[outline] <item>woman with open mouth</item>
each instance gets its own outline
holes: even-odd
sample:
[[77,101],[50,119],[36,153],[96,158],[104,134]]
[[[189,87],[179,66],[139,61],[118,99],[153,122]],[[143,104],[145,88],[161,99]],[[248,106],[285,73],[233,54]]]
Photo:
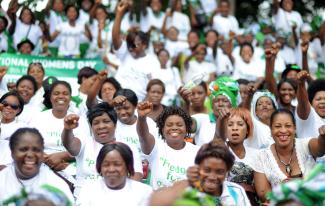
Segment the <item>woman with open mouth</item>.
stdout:
[[[67,115],[64,119],[64,128],[62,134],[62,141],[67,151],[76,158],[77,166],[77,171],[74,195],[78,199],[81,188],[88,182],[93,182],[99,179],[100,177],[96,170],[96,159],[101,148],[106,144],[113,143],[116,141],[115,134],[117,119],[117,115],[114,109],[108,105],[109,104],[105,102],[97,105],[88,111],[88,119],[92,132],[92,136],[89,137],[85,136],[74,136],[73,130],[78,127],[79,120],[79,116],[72,114]],[[133,153],[135,174],[129,178],[140,180],[142,176],[142,166],[139,152],[136,147],[130,147]]]
[[10,155],[9,143],[9,139],[12,134],[19,128],[27,126],[25,123],[17,121],[17,117],[20,115],[24,108],[24,101],[22,97],[16,92],[14,90],[3,95],[0,99],[0,126],[1,124],[0,130],[1,134],[0,135],[0,149],[1,153],[0,158],[0,171],[3,166],[8,164],[12,162],[12,159]]
[[[50,109],[44,111],[35,116],[30,124],[32,126],[38,129],[41,133],[44,138],[45,146],[45,163],[51,168],[56,171],[60,171],[65,170],[65,172],[61,174],[65,176],[71,181],[74,180],[69,178],[75,174],[75,166],[72,165],[68,167],[74,159],[66,150],[62,144],[61,138],[61,134],[63,129],[63,125],[64,119],[69,113],[70,115],[69,107],[71,99],[71,88],[68,82],[62,81],[55,81],[51,86],[49,94],[50,98],[45,100],[47,101],[46,105],[50,106]],[[80,117],[79,122],[79,127],[74,130],[75,135],[88,137],[90,134],[90,130],[87,122],[85,118]]]
[[171,187],[159,190],[152,195],[151,201],[150,205],[161,206],[173,205],[177,206],[190,205],[212,205],[235,206],[249,206],[251,205],[247,197],[243,188],[239,185],[226,180],[227,175],[234,164],[235,158],[225,145],[214,142],[211,142],[202,146],[196,155],[195,160],[196,165],[190,168],[195,168],[188,172],[188,180],[184,180],[175,184]]
[[74,201],[71,191],[67,184],[44,164],[44,141],[41,135],[37,129],[29,128],[20,128],[11,135],[10,140],[10,144],[9,142],[13,162],[0,172],[0,180],[2,187],[0,187],[0,205],[11,205],[10,201],[15,200],[14,196],[19,193],[33,190],[33,188],[38,188],[43,185],[47,185],[57,191],[60,191],[68,197],[68,198],[72,205]]
[[91,205],[95,206],[99,206],[106,202],[114,206],[124,205],[133,206],[142,206],[147,205],[153,189],[149,186],[131,179],[130,177],[134,176],[135,172],[134,167],[134,160],[132,151],[126,144],[118,142],[103,145],[99,153],[96,162],[96,169],[101,178],[94,182],[89,182],[84,186],[82,187],[79,198],[76,205],[85,206]]
[[148,155],[149,167],[151,171],[150,185],[155,189],[166,186],[170,186],[175,182],[186,178],[186,170],[193,163],[195,155],[199,147],[197,146],[185,141],[185,138],[189,137],[191,132],[192,120],[188,114],[179,107],[167,107],[157,119],[157,125],[161,139],[155,138],[149,131],[147,121],[147,116],[152,112],[153,108],[152,103],[146,101],[138,104],[137,108],[138,112],[137,129],[140,141],[142,152],[146,155]]
[[275,143],[269,146],[269,147],[259,151],[254,168],[255,172],[254,177],[256,191],[259,197],[262,201],[266,201],[265,194],[273,188],[283,182],[296,178],[302,178],[311,171],[311,169],[316,165],[315,161],[317,157],[322,157],[325,153],[325,149],[323,145],[325,145],[325,126],[320,127],[318,138],[296,138],[296,133],[297,133],[295,120],[293,115],[289,110],[283,109],[279,109],[273,113],[270,119],[270,123],[271,133]]

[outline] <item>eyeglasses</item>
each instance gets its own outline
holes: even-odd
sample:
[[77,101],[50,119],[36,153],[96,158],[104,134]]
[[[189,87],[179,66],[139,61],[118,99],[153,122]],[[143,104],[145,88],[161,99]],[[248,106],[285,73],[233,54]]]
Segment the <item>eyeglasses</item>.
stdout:
[[13,104],[11,104],[5,101],[4,100],[1,104],[5,107],[11,106],[10,107],[14,110],[18,110],[20,108],[19,105]]

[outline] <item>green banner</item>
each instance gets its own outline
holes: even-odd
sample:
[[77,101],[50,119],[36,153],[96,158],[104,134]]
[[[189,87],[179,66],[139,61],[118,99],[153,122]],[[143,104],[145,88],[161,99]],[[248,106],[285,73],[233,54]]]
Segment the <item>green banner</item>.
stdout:
[[105,68],[105,66],[101,59],[77,59],[59,58],[36,56],[15,54],[4,53],[0,55],[0,66],[7,66],[8,70],[7,74],[12,75],[17,75],[19,76],[27,74],[27,69],[29,64],[33,62],[41,62],[45,70],[45,76],[54,76],[58,78],[76,78],[79,70],[84,67],[87,66],[100,70]]

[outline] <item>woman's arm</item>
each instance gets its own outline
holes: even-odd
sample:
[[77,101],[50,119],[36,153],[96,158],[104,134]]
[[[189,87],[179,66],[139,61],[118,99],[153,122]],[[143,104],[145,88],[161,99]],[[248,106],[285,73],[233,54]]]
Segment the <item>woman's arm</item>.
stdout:
[[298,80],[297,91],[297,98],[298,102],[297,109],[297,113],[300,119],[306,120],[307,119],[309,115],[311,110],[311,106],[309,101],[308,98],[308,94],[305,85],[305,83],[309,76],[308,72],[303,70],[304,71],[300,71],[297,75]]
[[91,87],[90,86],[89,92],[87,96],[87,99],[86,104],[88,109],[91,108],[97,104],[96,97],[100,90],[103,83],[107,77],[108,72],[106,71],[108,70],[101,70],[97,75],[97,77],[95,81]]
[[153,135],[151,134],[150,134],[148,126],[146,119],[146,116],[153,110],[153,106],[151,102],[146,101],[138,104],[137,108],[138,114],[138,118],[136,128],[137,126],[137,131],[139,138],[141,146],[142,152],[147,155],[149,155],[152,151],[154,147],[155,143],[155,139]]
[[319,136],[318,138],[314,138],[310,140],[308,145],[309,147],[310,152],[315,159],[318,157],[323,157],[321,156],[325,155],[325,125],[324,125],[319,128]]
[[115,50],[117,50],[121,47],[122,43],[121,37],[120,34],[120,29],[123,16],[125,12],[129,6],[127,2],[125,1],[121,1],[117,6],[116,11],[116,15],[113,26],[112,32],[112,36],[113,46]]
[[77,128],[78,126],[79,116],[78,116],[74,114],[69,114],[71,115],[67,115],[64,119],[64,128],[62,132],[61,137],[63,145],[71,155],[76,156],[79,154],[81,148],[81,144],[80,140],[73,135],[73,129]]
[[92,35],[88,25],[86,23],[85,25],[85,30],[84,32],[85,36],[90,40],[88,41],[92,41]]
[[261,200],[263,202],[267,201],[266,197],[266,193],[272,190],[270,183],[269,183],[265,174],[257,172],[254,172],[254,175],[255,189],[258,196]]
[[163,22],[161,31],[164,36],[167,37],[168,33],[168,30],[166,25],[167,23],[167,18],[172,16],[172,11],[170,8],[166,10],[165,16]]
[[277,53],[274,47],[278,47],[275,45],[276,44],[272,45],[272,49],[265,49],[266,66],[265,75],[265,79],[266,85],[268,90],[272,93],[278,98],[279,98],[276,83],[276,81],[274,77],[274,68],[275,64],[276,54]]

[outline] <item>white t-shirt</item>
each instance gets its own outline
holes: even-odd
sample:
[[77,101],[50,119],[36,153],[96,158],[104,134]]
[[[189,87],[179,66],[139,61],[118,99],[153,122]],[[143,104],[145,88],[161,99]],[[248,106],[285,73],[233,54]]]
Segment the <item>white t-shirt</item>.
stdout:
[[27,127],[27,124],[26,124],[22,122],[17,121],[17,119],[15,119],[15,120],[9,123],[1,123],[1,130],[0,139],[3,140],[9,140],[10,136],[18,129],[20,128]]
[[191,28],[190,20],[188,16],[180,12],[174,11],[171,17],[167,17],[166,24],[166,29],[168,29],[172,26],[173,26],[179,30],[179,32],[178,39],[180,40],[187,41],[187,36]]
[[175,182],[181,180],[186,179],[186,171],[188,167],[193,165],[195,157],[199,148],[199,147],[190,143],[186,142],[185,147],[180,150],[176,150],[168,146],[164,140],[156,139],[154,147],[150,154],[148,155],[149,165],[151,172],[151,176],[150,183],[153,189],[157,189],[161,187],[167,186],[171,186]]
[[[116,125],[115,134],[116,140],[124,143],[130,146],[137,148],[139,153],[142,153],[139,137],[136,128],[136,121],[134,124],[130,125],[125,124],[118,120]],[[156,123],[150,118],[146,118],[149,131],[155,138],[156,140],[158,137],[158,128],[156,127]]]
[[58,25],[57,24],[56,31],[60,32],[59,36],[61,36],[61,42],[60,42],[58,55],[61,56],[79,55],[80,53],[79,46],[80,48],[80,38],[81,34],[85,32],[85,25],[83,24],[77,24],[76,22],[75,26],[71,26],[68,22],[64,22]]
[[[63,118],[59,119],[53,116],[52,109],[38,113],[40,114],[34,118],[30,124],[31,127],[34,127],[39,130],[42,135],[44,139],[44,145],[45,147],[44,152],[50,154],[59,152],[66,151],[62,143],[61,136],[64,126]],[[89,137],[90,135],[90,128],[86,120],[82,117],[80,117],[79,122],[79,126],[75,129],[73,131],[74,135],[78,137]]]
[[311,109],[308,118],[305,120],[304,120],[298,117],[297,110],[296,111],[295,117],[296,121],[297,135],[298,138],[303,138],[318,137],[319,135],[318,129],[323,125],[325,124],[325,119],[320,117],[316,112],[314,108],[311,105]]
[[171,58],[176,57],[181,53],[184,53],[188,48],[189,50],[189,44],[187,42],[183,41],[172,41],[168,39],[165,42],[165,48],[169,53]]
[[[87,12],[82,9],[80,9],[79,12],[79,16],[77,20],[77,23],[75,24],[83,25],[87,24],[88,25],[90,21],[90,17],[89,12]],[[83,32],[81,35],[80,33],[80,43],[89,43],[89,40]]]
[[223,182],[222,193],[220,199],[221,205],[226,206],[250,206],[251,204],[248,198],[244,189],[239,185],[235,183],[227,181],[225,181]]
[[[102,177],[97,173],[96,166],[96,162],[99,152],[103,145],[97,142],[91,137],[80,137],[79,139],[81,143],[81,148],[79,154],[76,156],[77,170],[76,180],[74,194],[77,198],[81,189],[86,182],[93,182]],[[132,150],[134,162],[134,166],[135,172],[143,173],[142,168],[142,163],[138,149],[131,145],[130,148]]]
[[209,75],[212,73],[216,73],[217,69],[215,64],[205,61],[201,62],[195,61],[197,60],[193,60],[189,62],[189,65],[187,70],[185,70],[184,78],[184,82],[188,82],[189,81],[194,77],[200,74],[204,73],[206,74],[204,78],[203,77],[203,81],[208,81],[209,79]]
[[13,39],[15,47],[17,48],[17,46],[23,39],[27,38],[36,46],[42,35],[42,32],[39,26],[35,24],[28,25],[24,23],[18,18],[16,18],[16,22],[15,31],[13,35]]
[[236,163],[237,162],[241,162],[251,167],[252,168],[254,168],[256,160],[256,158],[258,154],[259,150],[257,149],[252,148],[245,145],[244,144],[245,150],[245,157],[241,159],[235,154],[231,148],[232,147],[228,147],[231,153],[234,155]]
[[233,16],[229,15],[228,17],[224,17],[218,14],[213,17],[213,24],[212,28],[216,30],[219,34],[227,38],[228,36],[229,38],[229,32],[231,31],[237,34],[239,29],[239,25],[237,19]]
[[161,30],[162,27],[165,14],[164,12],[160,11],[158,14],[154,13],[150,7],[148,7],[147,12],[148,10],[148,14],[150,26],[152,26],[160,30]]
[[297,62],[295,55],[295,50],[290,47],[286,45],[284,45],[282,49],[281,48],[277,56],[281,56],[284,61],[285,61],[285,64],[296,64]]
[[[56,13],[55,11],[51,10],[50,9],[50,13],[48,21],[49,27],[49,31],[51,35],[53,34],[58,25],[63,23],[66,19],[66,17],[62,15]],[[60,34],[54,41],[49,44],[50,47],[59,47],[61,39]]]
[[1,153],[0,158],[0,165],[7,165],[13,162],[11,155],[11,151],[9,146],[9,142],[8,140],[4,140],[0,139],[0,149]]
[[266,125],[252,116],[253,124],[254,128],[253,131],[253,137],[246,138],[244,142],[245,146],[247,146],[251,148],[260,149],[266,148],[270,145],[274,143],[274,141],[272,137],[270,128]]
[[93,58],[101,56],[105,54],[110,50],[112,42],[112,33],[113,21],[107,20],[106,20],[104,29],[101,32],[101,34],[102,48],[99,48],[98,45],[98,38],[99,34],[98,23],[97,19],[94,19],[93,22],[90,27],[90,30],[92,34],[92,41],[90,45],[90,47],[87,52],[87,57],[89,58]]
[[127,33],[128,30],[133,27],[139,27],[141,31],[146,32],[148,32],[150,28],[151,24],[150,23],[150,18],[148,10],[148,7],[147,10],[147,14],[146,16],[141,13],[140,19],[139,23],[136,19],[136,17],[134,14],[132,21],[130,18],[130,13],[128,12],[125,13],[122,20],[121,25],[121,30],[123,33]]
[[41,109],[45,108],[44,107],[43,103],[44,97],[43,97],[45,92],[42,86],[41,88],[39,88],[30,100],[29,104],[32,104],[37,107]]
[[164,96],[162,100],[162,104],[168,106],[172,105],[173,101],[176,97],[178,93],[177,92],[178,89],[182,84],[180,76],[179,71],[177,68],[173,67],[168,67],[164,69],[163,68],[158,71],[158,79],[160,79],[165,85],[165,92]]
[[16,118],[18,122],[22,122],[26,124],[27,125],[29,125],[33,118],[41,112],[41,109],[38,107],[34,105],[30,102],[29,103],[24,105],[24,108],[21,114]]
[[20,193],[23,187],[22,184],[26,187],[30,189],[36,189],[44,185],[49,185],[56,188],[60,190],[65,194],[72,204],[74,204],[74,199],[70,190],[69,186],[58,176],[52,171],[43,163],[40,168],[39,174],[32,178],[27,180],[18,180],[18,179],[15,173],[15,169],[13,163],[0,172],[0,180],[1,184],[0,189],[0,203],[5,200],[9,199],[11,197]]
[[196,127],[195,140],[195,144],[199,146],[201,146],[206,143],[208,143],[213,140],[215,134],[216,124],[216,123],[210,121],[209,115],[208,114],[198,113],[200,114],[196,114],[192,115],[192,119],[193,117],[196,121],[197,129]]
[[147,206],[149,203],[150,197],[153,189],[149,186],[131,179],[127,178],[125,186],[121,189],[116,190],[108,188],[105,183],[103,179],[99,179],[94,182],[86,184],[82,189],[79,197],[76,202],[80,206],[100,206],[106,203],[112,206]]
[[273,19],[275,27],[277,31],[281,30],[285,32],[286,33],[291,33],[292,31],[292,25],[296,24],[297,27],[296,30],[297,35],[299,35],[299,32],[301,27],[303,23],[302,17],[301,17],[300,13],[299,13],[295,11],[288,12],[284,10],[281,8],[279,8],[277,14],[273,16]]
[[265,75],[265,62],[258,58],[252,58],[250,62],[248,63],[244,62],[241,57],[240,59],[236,59],[234,69],[235,67],[233,77],[235,79],[243,78],[246,79],[250,81],[254,81],[259,77],[264,77]]
[[126,42],[123,41],[122,45],[116,52],[117,57],[120,59],[121,63],[115,77],[119,82],[123,88],[127,88],[133,90],[136,94],[140,102],[145,98],[146,92],[146,86],[150,79],[154,78],[156,73],[160,68],[160,64],[157,57],[153,55],[147,54],[143,57],[135,59],[131,55],[127,49]]
[[[254,168],[257,172],[265,174],[272,187],[274,187],[281,183],[288,178],[281,170],[271,150],[271,145],[269,147],[259,151],[255,164]],[[312,170],[316,163],[314,159],[310,153],[308,144],[309,144],[310,139],[296,139],[295,146],[296,153],[298,161],[299,167],[303,175],[303,176],[307,174]]]
[[8,37],[5,33],[4,30],[0,35],[0,51],[5,51],[5,53],[8,49]]

